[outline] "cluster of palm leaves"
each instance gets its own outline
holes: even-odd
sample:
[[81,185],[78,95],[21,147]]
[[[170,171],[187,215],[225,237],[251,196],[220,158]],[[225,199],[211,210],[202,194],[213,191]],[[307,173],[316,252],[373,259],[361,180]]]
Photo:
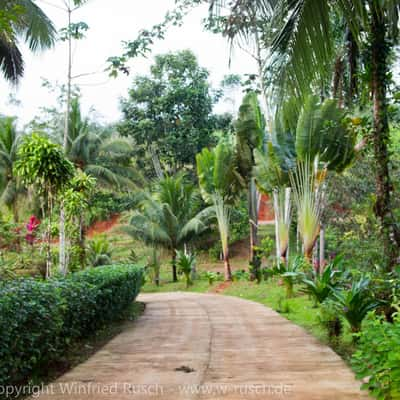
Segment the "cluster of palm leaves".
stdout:
[[151,190],[142,192],[141,194],[142,198],[137,209],[132,216],[129,224],[125,229],[127,233],[151,247],[166,249],[171,254],[172,275],[173,281],[178,281],[177,270],[177,257],[176,250],[180,250],[190,243],[195,237],[205,231],[208,227],[206,220],[204,211],[200,211],[199,204],[199,196],[193,184],[189,182],[184,175],[179,175],[172,177],[168,176],[156,182]]
[[[133,145],[130,140],[122,138],[111,129],[107,129],[94,125],[86,118],[82,116],[79,98],[74,98],[71,104],[71,108],[68,141],[66,152],[67,156],[77,168],[83,171],[88,175],[96,179],[98,185],[104,188],[123,190],[134,190],[144,185],[144,178],[136,167],[132,157],[133,151]],[[14,166],[17,156],[17,149],[24,134],[17,130],[15,117],[0,117],[0,169],[2,173],[0,180],[0,202],[13,210],[15,221],[18,221],[18,197],[25,189],[19,182],[13,171]],[[49,132],[52,140],[56,142],[61,142],[61,138],[58,132]]]
[[307,259],[311,258],[312,251],[319,234],[326,190],[325,179],[327,171],[341,172],[353,161],[355,154],[355,133],[345,125],[345,112],[338,108],[337,101],[327,100],[321,103],[318,98],[312,96],[306,102],[297,118],[293,108],[285,107],[277,114],[275,131],[264,151],[255,150],[255,173],[257,184],[260,190],[273,196],[276,222],[277,256],[285,261],[288,249],[291,218],[291,197],[293,197],[297,213],[297,225],[302,241],[304,254]]
[[52,23],[49,19],[33,0],[16,0],[10,1],[6,0],[1,2],[0,7],[0,22],[1,26],[0,37],[0,68],[5,78],[10,81],[16,83],[22,77],[24,70],[24,66],[23,57],[19,45],[19,39],[23,38],[28,45],[31,51],[50,48],[55,43],[56,30]]
[[18,196],[23,191],[23,187],[19,184],[18,180],[13,171],[13,167],[17,157],[17,151],[20,140],[20,136],[17,131],[15,118],[3,117],[0,120],[0,194],[1,192],[0,202],[2,203],[12,210],[15,222],[18,222]]
[[[110,129],[102,129],[90,123],[90,121],[82,116],[79,98],[74,98],[71,102],[71,106],[69,128],[66,153],[70,160],[79,168],[89,175],[94,177],[101,186],[110,188],[127,189],[135,189],[139,186],[143,185],[144,181],[143,177],[135,166],[132,160],[133,148],[133,144],[129,139],[122,138]],[[56,139],[61,140],[58,136]]]
[[[400,233],[393,210],[390,167],[391,160],[388,151],[390,133],[389,124],[389,92],[391,72],[394,68],[393,55],[400,39],[399,30],[400,3],[396,0],[342,0],[338,1],[322,0],[210,0],[210,26],[215,27],[215,21],[223,21],[221,30],[233,43],[237,42],[249,52],[254,47],[258,49],[257,59],[260,65],[259,81],[264,97],[270,96],[269,109],[276,108],[280,113],[290,101],[291,107],[298,112],[304,105],[309,95],[316,94],[322,98],[332,97],[338,102],[339,108],[346,107],[354,112],[360,105],[370,112],[373,122],[373,128],[369,135],[362,138],[357,147],[362,148],[371,143],[376,164],[376,202],[375,213],[382,227],[382,238],[388,258],[387,266],[391,271],[397,263],[400,245]],[[319,154],[323,162],[328,162],[329,168],[339,170],[347,165],[348,158],[338,160],[328,151],[325,155]],[[318,145],[319,135],[313,138],[297,136],[298,144]],[[327,104],[325,112],[334,106]],[[305,107],[313,107],[312,100]],[[353,157],[350,150],[348,157]]]

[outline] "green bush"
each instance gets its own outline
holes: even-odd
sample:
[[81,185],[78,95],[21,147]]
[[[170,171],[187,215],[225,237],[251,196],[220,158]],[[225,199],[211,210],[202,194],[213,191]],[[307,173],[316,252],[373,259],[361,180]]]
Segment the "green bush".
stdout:
[[72,341],[86,336],[102,325],[118,317],[123,309],[129,305],[136,297],[142,284],[142,269],[129,265],[122,265],[89,269],[70,275],[66,278],[43,281],[31,279],[21,279],[0,284],[0,385],[11,385],[26,381],[31,375],[49,362],[58,358]]
[[359,335],[357,350],[353,356],[352,361],[352,365],[359,379],[363,378],[368,380],[363,384],[363,388],[370,390],[372,395],[378,399],[387,400],[396,399],[400,399],[400,318],[395,319],[394,323],[389,323],[382,318],[372,315],[366,319],[362,331]]
[[330,263],[321,271],[317,271],[313,269],[307,274],[305,274],[301,281],[304,286],[302,291],[312,297],[316,305],[323,303],[332,293],[340,284],[340,278],[342,274],[339,268],[340,268],[341,258],[337,258]]

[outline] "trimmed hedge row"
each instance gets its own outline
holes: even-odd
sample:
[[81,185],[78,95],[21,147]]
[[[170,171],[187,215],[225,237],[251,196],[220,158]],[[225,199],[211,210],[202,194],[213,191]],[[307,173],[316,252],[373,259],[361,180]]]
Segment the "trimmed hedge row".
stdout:
[[22,279],[0,284],[0,385],[10,385],[22,382],[41,366],[59,357],[72,341],[86,336],[105,324],[119,316],[120,312],[133,302],[140,290],[143,280],[142,269],[132,265],[121,265],[95,268],[72,274],[65,278],[42,281],[31,279]]

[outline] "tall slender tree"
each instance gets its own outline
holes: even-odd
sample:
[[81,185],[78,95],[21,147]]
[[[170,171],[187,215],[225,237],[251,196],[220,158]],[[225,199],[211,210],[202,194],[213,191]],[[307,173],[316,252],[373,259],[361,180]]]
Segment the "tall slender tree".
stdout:
[[9,117],[5,117],[0,119],[0,189],[0,202],[4,204],[12,210],[15,222],[18,222],[18,197],[23,190],[22,186],[14,172],[14,167],[17,157],[17,151],[21,136],[18,133],[15,118]]
[[238,190],[239,185],[243,188],[244,182],[237,170],[237,166],[235,162],[235,155],[233,147],[222,141],[212,150],[205,148],[196,156],[197,166],[197,173],[202,196],[203,198],[211,207],[205,211],[214,215],[217,220],[220,236],[224,261],[225,275],[225,280],[232,280],[232,277],[229,254],[229,244],[230,224],[231,208],[239,191]]
[[257,95],[255,92],[249,92],[244,98],[239,110],[239,115],[236,124],[236,157],[238,165],[238,172],[246,183],[248,190],[248,204],[250,231],[250,264],[252,267],[252,275],[253,279],[258,278],[261,261],[256,249],[258,245],[258,223],[259,195],[253,175],[253,168],[255,163],[254,156],[254,150],[257,149],[261,150],[264,143],[264,134],[265,122],[259,106]]

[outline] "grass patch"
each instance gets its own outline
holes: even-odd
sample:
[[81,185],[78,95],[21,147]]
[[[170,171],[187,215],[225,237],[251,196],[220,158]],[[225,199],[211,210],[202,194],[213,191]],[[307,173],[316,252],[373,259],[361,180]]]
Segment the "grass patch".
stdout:
[[235,296],[260,303],[273,309],[281,314],[288,319],[301,326],[311,333],[320,340],[326,342],[327,340],[327,334],[323,326],[319,323],[318,314],[318,309],[314,307],[313,303],[308,297],[301,294],[295,289],[294,298],[286,299],[285,294],[285,288],[279,284],[279,279],[275,279],[258,284],[252,282],[242,281],[236,282],[229,287],[224,292],[225,295]]

